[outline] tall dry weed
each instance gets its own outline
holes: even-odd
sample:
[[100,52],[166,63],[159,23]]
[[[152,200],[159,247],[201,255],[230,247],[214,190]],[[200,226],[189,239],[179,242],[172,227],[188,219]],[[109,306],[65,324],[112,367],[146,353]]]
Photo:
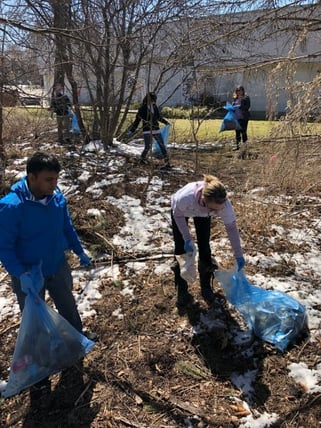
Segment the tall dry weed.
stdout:
[[3,140],[7,148],[19,140],[26,138],[36,138],[51,127],[52,127],[54,122],[50,119],[49,112],[45,109],[34,109],[30,110],[26,108],[15,107],[5,109],[3,123]]
[[297,196],[315,193],[321,190],[320,174],[321,172],[321,136],[296,136],[280,142],[268,144],[269,146],[265,145],[264,149],[259,160],[261,166],[260,181],[260,185],[266,188],[266,192],[275,194],[280,193],[293,196]]

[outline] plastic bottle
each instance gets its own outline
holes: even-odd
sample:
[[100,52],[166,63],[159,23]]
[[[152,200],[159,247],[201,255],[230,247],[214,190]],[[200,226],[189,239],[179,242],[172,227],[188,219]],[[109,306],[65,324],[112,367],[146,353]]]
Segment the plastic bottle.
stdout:
[[14,373],[18,372],[20,370],[24,369],[28,366],[32,364],[32,356],[27,354],[17,360],[13,362],[12,369]]

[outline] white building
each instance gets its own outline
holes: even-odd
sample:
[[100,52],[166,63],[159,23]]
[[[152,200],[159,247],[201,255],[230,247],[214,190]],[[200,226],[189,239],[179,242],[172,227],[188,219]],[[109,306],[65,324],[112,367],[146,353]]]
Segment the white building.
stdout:
[[[306,22],[307,13],[301,8],[292,8],[290,13],[286,8],[286,15],[282,16],[283,9],[246,12],[231,15],[215,16],[200,19],[196,18],[188,24],[192,28],[185,48],[186,57],[170,76],[171,70],[167,71],[164,76],[168,78],[165,85],[160,85],[158,92],[158,103],[169,106],[185,105],[202,93],[212,97],[223,105],[231,99],[234,88],[238,85],[242,85],[250,97],[252,116],[273,117],[284,113],[295,104],[299,96],[303,96],[306,86],[321,74],[321,31],[310,25],[313,20],[320,22],[319,14],[320,8],[314,10],[314,17],[311,11]],[[168,40],[168,49],[160,48],[160,54],[154,62],[151,72],[147,67],[141,69],[139,78],[136,82],[136,101],[141,100],[147,91],[146,82],[156,82],[163,70],[171,44]],[[79,78],[79,103],[89,104],[89,90]],[[166,25],[168,30],[174,35],[181,32],[185,22],[176,21]],[[44,74],[45,93],[50,93],[53,85],[53,73]],[[229,30],[232,34],[237,25],[237,38],[225,37]],[[240,28],[244,28],[244,37],[240,37]],[[262,19],[262,26],[260,22],[261,17],[265,18],[268,13],[271,19]],[[315,99],[318,100],[319,93],[315,93]],[[303,25],[296,24],[299,18]],[[309,29],[304,27],[309,21]],[[221,36],[222,26],[225,32]],[[313,109],[319,106],[311,105]],[[92,90],[96,92],[93,84]],[[203,43],[207,39],[209,43]]]

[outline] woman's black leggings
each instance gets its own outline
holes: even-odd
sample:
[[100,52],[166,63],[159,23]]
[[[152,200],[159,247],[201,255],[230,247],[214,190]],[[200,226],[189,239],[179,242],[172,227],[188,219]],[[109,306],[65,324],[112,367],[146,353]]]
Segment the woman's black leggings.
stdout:
[[236,142],[239,143],[241,142],[241,138],[243,143],[245,143],[247,140],[247,132],[248,120],[243,119],[239,119],[238,121],[241,127],[241,130],[236,130]]
[[[210,281],[213,273],[208,271],[212,265],[211,251],[210,246],[211,217],[193,217],[195,228],[196,233],[199,256],[198,267],[200,278],[201,287],[210,285]],[[172,213],[171,214],[173,235],[175,247],[174,252],[175,255],[180,255],[185,253],[184,246],[184,240],[179,230]],[[185,217],[186,223],[188,223],[188,219],[189,218]]]

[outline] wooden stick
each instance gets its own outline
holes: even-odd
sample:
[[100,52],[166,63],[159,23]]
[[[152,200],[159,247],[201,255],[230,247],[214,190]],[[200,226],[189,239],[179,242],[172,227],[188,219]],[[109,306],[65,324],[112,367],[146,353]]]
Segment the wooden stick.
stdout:
[[76,401],[75,400],[74,407],[78,407],[77,406],[89,388],[93,382],[92,379],[90,379],[85,388],[80,395]]

